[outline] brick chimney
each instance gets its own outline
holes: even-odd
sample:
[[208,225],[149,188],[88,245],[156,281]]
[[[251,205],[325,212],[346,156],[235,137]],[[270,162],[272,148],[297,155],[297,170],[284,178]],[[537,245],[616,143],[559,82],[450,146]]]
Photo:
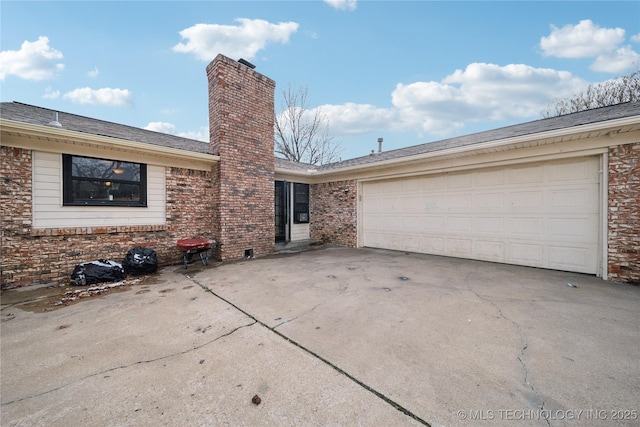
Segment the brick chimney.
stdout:
[[207,67],[209,98],[210,152],[221,157],[214,170],[215,180],[214,190],[218,196],[212,214],[214,218],[214,234],[218,236],[223,245],[219,255],[223,261],[267,255],[274,252],[274,172],[275,168],[274,153],[274,101],[275,81],[251,69],[250,64],[238,62],[219,54]]

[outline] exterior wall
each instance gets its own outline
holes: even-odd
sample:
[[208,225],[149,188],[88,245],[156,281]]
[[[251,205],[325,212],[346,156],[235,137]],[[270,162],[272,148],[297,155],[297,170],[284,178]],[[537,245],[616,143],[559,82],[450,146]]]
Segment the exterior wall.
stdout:
[[609,148],[608,199],[608,267],[609,279],[637,284],[640,284],[640,143],[635,143]]
[[218,212],[213,228],[223,245],[220,254],[222,261],[244,258],[246,250],[251,250],[254,256],[261,256],[273,253],[275,248],[274,235],[274,173],[275,167],[273,126],[275,82],[244,65],[219,54],[207,68],[209,91],[210,139],[210,153],[220,156],[220,162],[214,170],[216,178],[213,192],[220,196],[212,211]]
[[348,180],[316,184],[311,185],[310,192],[310,237],[324,242],[347,247],[357,247],[357,184],[355,180]]
[[111,206],[107,208],[100,206],[62,206],[62,155],[57,153],[50,153],[39,151],[33,151],[33,228],[55,228],[100,227],[106,223],[113,226],[148,225],[164,225],[166,216],[165,183],[165,167],[156,165],[147,165],[147,198],[148,206],[144,208]]
[[195,237],[216,238],[212,231],[212,219],[208,205],[213,199],[212,186],[212,173],[178,168],[166,168],[167,200],[166,224],[158,225],[116,226],[34,229],[32,222],[32,151],[4,146],[0,148],[0,178],[1,182],[0,205],[2,228],[2,244],[0,266],[2,270],[2,289],[39,283],[68,282],[73,269],[78,263],[99,259],[110,259],[121,262],[128,250],[136,246],[152,247],[157,252],[160,266],[180,263],[182,253],[176,248],[176,241],[181,238]]

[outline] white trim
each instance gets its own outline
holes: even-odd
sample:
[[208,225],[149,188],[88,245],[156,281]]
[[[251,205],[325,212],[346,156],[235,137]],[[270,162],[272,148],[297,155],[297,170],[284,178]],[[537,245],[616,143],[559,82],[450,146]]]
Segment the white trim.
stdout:
[[600,196],[601,200],[600,207],[601,211],[600,244],[600,257],[599,261],[601,262],[599,276],[604,280],[608,280],[608,214],[609,188],[608,176],[609,170],[609,156],[608,152],[603,153],[600,159]]
[[[219,162],[220,157],[211,154],[188,151],[183,149],[168,147],[104,136],[90,134],[69,130],[31,124],[4,119],[0,119],[0,129],[2,133],[2,145],[20,148],[57,153],[84,154],[102,152],[99,156],[123,160],[135,158],[144,158],[143,163],[150,163],[149,158],[154,158],[153,163],[166,166],[189,167],[193,169],[210,170],[213,165]],[[109,150],[109,154],[103,153]]]

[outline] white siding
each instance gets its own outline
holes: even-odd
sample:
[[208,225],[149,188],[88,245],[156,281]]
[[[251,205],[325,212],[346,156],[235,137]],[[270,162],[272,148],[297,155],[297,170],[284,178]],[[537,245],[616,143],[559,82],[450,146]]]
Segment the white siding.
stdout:
[[166,220],[165,209],[165,168],[161,166],[147,165],[147,199],[148,207],[104,207],[62,206],[62,155],[37,151],[34,153],[33,170],[33,228],[66,228],[144,225],[164,225]]
[[599,233],[599,158],[594,156],[530,164],[363,183],[362,209],[364,246],[411,251],[597,274]]
[[291,220],[291,241],[296,241],[305,240],[309,239],[309,223],[297,224],[293,223],[293,220]]

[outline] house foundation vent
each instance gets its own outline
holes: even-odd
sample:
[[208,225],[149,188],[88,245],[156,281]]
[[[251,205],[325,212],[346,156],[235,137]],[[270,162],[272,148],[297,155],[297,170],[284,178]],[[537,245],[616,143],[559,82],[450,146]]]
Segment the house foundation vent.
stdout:
[[254,257],[254,253],[252,248],[248,249],[245,249],[244,252],[244,259],[250,259]]

